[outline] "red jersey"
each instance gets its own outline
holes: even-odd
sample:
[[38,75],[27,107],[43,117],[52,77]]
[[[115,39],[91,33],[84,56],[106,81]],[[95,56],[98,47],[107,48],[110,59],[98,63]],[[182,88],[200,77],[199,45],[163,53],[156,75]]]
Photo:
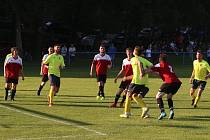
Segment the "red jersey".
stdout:
[[5,77],[8,78],[14,79],[18,79],[20,72],[22,69],[22,59],[20,57],[14,58],[15,57],[11,57],[7,59],[5,63]]
[[126,58],[124,60],[123,59],[122,68],[124,72],[124,76],[127,76],[125,77],[132,75],[133,75],[132,67],[130,59],[129,61],[128,58]]
[[170,66],[167,62],[161,61],[161,62],[157,64],[153,67],[152,66],[152,70],[158,72],[160,76],[165,83],[171,83],[176,82],[181,83],[181,82],[175,74],[171,65]]
[[97,54],[97,56],[96,54],[92,63],[96,65],[96,75],[106,75],[107,73],[108,65],[111,65],[111,60],[110,56],[106,54],[103,56],[102,56],[99,54]]
[[[44,64],[42,66],[42,73],[43,75],[48,74],[48,66]],[[49,55],[47,54],[45,54],[42,59],[42,62],[44,62]]]

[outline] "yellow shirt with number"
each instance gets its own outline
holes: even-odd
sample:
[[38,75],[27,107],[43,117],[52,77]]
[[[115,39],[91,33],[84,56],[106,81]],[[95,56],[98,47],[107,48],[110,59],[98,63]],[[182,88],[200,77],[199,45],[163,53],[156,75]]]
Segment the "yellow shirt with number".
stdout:
[[209,71],[210,73],[210,67],[208,63],[209,62],[207,62],[204,60],[203,59],[200,63],[198,60],[194,60],[193,63],[193,67],[195,76],[194,79],[202,81],[207,81],[205,80],[205,76],[206,76]]

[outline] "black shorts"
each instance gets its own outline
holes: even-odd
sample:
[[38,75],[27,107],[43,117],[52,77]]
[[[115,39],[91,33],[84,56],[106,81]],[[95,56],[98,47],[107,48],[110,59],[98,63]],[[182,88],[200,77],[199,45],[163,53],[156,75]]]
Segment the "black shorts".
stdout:
[[202,81],[194,79],[192,84],[192,88],[195,89],[199,88],[198,87],[198,85],[200,89],[203,90],[204,90],[207,82],[206,81]]
[[107,75],[99,75],[95,76],[97,77],[97,82],[101,82],[102,81],[104,83],[106,83]]
[[59,88],[60,86],[60,77],[55,76],[54,74],[50,74],[49,76],[50,84],[51,86],[55,86]]
[[134,93],[139,94],[143,97],[148,93],[149,89],[149,88],[144,85],[139,85],[131,83],[128,88],[128,91],[133,94]]
[[159,91],[159,92],[163,92],[167,94],[171,93],[172,94],[176,94],[176,93],[179,89],[182,83],[179,83],[176,82],[172,83],[163,83],[160,88]]
[[7,84],[8,83],[18,84],[18,79],[11,78],[7,78],[5,79]]
[[43,74],[42,77],[42,82],[47,82],[49,80],[48,75],[49,74]]
[[131,81],[121,81],[121,83],[119,87],[120,88],[126,90],[124,89],[128,89],[129,85],[130,85]]

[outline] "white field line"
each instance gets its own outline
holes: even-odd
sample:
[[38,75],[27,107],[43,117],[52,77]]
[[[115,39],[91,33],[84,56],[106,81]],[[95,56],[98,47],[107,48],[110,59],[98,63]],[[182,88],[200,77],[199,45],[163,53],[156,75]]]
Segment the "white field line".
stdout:
[[51,139],[55,139],[70,138],[85,137],[97,136],[93,134],[94,135],[74,135],[60,136],[56,136],[52,137],[54,136],[50,137],[40,137],[34,138],[24,137],[20,138],[10,139],[8,140],[36,140]]
[[0,107],[5,108],[9,110],[15,111],[16,112],[21,113],[25,115],[32,116],[38,118],[44,119],[50,121],[52,121],[58,123],[67,125],[72,126],[83,129],[87,131],[96,133],[98,135],[106,136],[107,134],[97,131],[93,129],[88,128],[77,124],[76,123],[72,123],[56,119],[55,119],[48,117],[35,114],[24,111],[19,110],[17,109],[13,109],[15,108],[5,106],[1,104],[0,103]]

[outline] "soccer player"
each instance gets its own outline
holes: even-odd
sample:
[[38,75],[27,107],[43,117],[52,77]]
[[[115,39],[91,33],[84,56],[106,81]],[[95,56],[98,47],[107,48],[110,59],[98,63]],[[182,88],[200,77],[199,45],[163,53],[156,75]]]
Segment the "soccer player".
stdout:
[[178,78],[174,72],[172,66],[167,62],[167,58],[166,54],[160,54],[159,59],[159,63],[152,67],[151,69],[153,72],[157,72],[162,79],[164,83],[163,83],[159,89],[158,94],[157,92],[156,97],[157,103],[160,109],[161,113],[158,119],[160,120],[166,117],[165,109],[164,108],[164,104],[162,98],[165,94],[167,94],[167,98],[168,104],[170,111],[169,119],[173,119],[174,115],[173,101],[172,98],[176,93],[179,89],[182,83]]
[[50,82],[50,87],[51,85],[50,90],[48,96],[48,102],[50,108],[53,104],[53,96],[55,96],[57,92],[58,93],[60,86],[60,74],[61,68],[62,70],[65,66],[64,61],[64,59],[62,55],[60,55],[60,47],[61,49],[60,45],[56,44],[55,46],[54,44],[54,53],[48,56],[46,60],[42,63],[48,65],[48,74]]
[[8,96],[8,92],[10,89],[11,87],[11,100],[14,101],[14,98],[16,93],[16,89],[18,82],[19,75],[23,76],[22,77],[22,80],[24,80],[23,67],[22,63],[22,59],[18,56],[18,49],[14,47],[12,48],[11,49],[12,56],[8,56],[10,57],[6,58],[5,63],[5,72],[6,86],[5,91],[6,89],[5,96],[5,100],[7,100]]
[[41,66],[40,76],[41,74],[42,76],[42,81],[37,92],[37,95],[40,96],[41,91],[44,86],[48,80],[48,65],[43,64],[43,63],[47,58],[47,57],[53,53],[53,47],[49,47],[48,50],[48,54],[45,54],[42,59]]
[[[114,80],[115,84],[117,81],[117,80],[120,76],[120,75],[124,74],[124,78],[125,77],[132,75],[133,75],[131,63],[132,54],[133,52],[131,48],[127,48],[126,51],[127,58],[124,59],[122,64],[122,68]],[[124,80],[122,80],[118,90],[115,96],[115,100],[113,104],[109,107],[117,107],[117,103],[120,97],[122,92],[124,91],[123,99],[122,100],[120,104],[120,107],[123,107],[124,102],[126,98],[126,95],[128,87],[131,82],[131,80],[122,81]]]
[[130,107],[131,103],[131,99],[133,99],[142,109],[142,113],[141,117],[143,118],[147,118],[149,109],[146,105],[146,104],[143,100],[144,96],[146,95],[150,88],[146,87],[148,80],[148,74],[144,73],[144,69],[151,67],[153,64],[144,58],[139,56],[141,55],[141,50],[139,46],[136,46],[133,53],[134,57],[131,59],[131,63],[133,72],[133,75],[132,76],[124,77],[124,80],[128,80],[128,79],[132,78],[131,84],[129,85],[128,92],[126,96],[125,110],[123,115],[122,113],[120,116],[121,117],[129,118],[131,116]]
[[[189,83],[193,85],[192,86],[190,90],[190,95],[192,98],[192,104],[194,108],[196,108],[204,89],[205,89],[206,83],[208,82],[206,82],[210,75],[210,68],[208,62],[207,63],[204,59],[203,61],[203,55],[201,51],[197,51],[196,56],[196,60],[193,61],[193,69],[191,77],[189,82],[191,82]],[[194,94],[195,92],[198,87],[199,87],[197,95],[197,97],[196,98]]]
[[107,77],[107,73],[108,69],[110,69],[112,65],[110,56],[106,54],[105,48],[106,47],[102,44],[99,49],[99,54],[95,55],[93,60],[92,63],[90,70],[90,75],[92,78],[93,74],[93,68],[95,65],[96,69],[96,75],[99,89],[97,97],[97,101],[101,96],[101,100],[104,100],[105,99],[104,88],[106,81]]

